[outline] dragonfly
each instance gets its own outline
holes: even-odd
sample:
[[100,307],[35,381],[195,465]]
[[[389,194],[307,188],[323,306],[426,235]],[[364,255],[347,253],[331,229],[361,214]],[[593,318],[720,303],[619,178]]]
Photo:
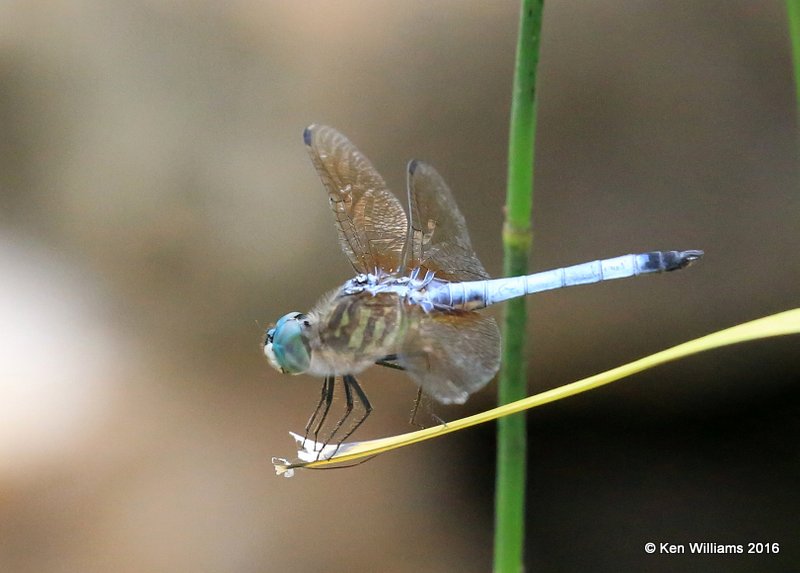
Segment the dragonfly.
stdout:
[[[414,159],[407,164],[407,187],[409,216],[373,165],[343,134],[328,126],[310,125],[302,136],[313,164],[327,192],[341,249],[357,274],[323,297],[309,313],[291,312],[280,318],[265,334],[262,348],[270,364],[283,374],[309,374],[323,378],[320,399],[305,428],[304,444],[310,433],[321,451],[342,430],[339,445],[366,421],[373,408],[356,377],[373,365],[402,370],[419,386],[414,414],[423,392],[441,404],[462,404],[491,380],[500,367],[501,339],[496,320],[477,311],[493,304],[547,290],[683,269],[704,255],[700,250],[658,251],[620,256],[518,277],[491,279],[473,250],[465,222],[452,193],[440,174],[429,164]],[[317,441],[330,411],[337,382],[344,388],[345,409],[321,443]]]

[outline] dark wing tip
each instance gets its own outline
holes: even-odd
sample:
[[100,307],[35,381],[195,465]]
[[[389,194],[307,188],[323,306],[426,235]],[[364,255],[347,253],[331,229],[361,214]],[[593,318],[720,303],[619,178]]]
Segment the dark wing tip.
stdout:
[[312,143],[313,132],[317,126],[316,124],[312,124],[305,128],[303,135],[303,140],[306,145],[310,146]]
[[412,159],[408,164],[408,173],[412,175],[413,175],[420,163],[417,159]]

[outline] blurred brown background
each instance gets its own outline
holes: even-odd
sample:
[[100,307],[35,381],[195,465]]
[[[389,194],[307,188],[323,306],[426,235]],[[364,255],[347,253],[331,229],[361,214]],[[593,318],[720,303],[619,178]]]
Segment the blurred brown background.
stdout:
[[[287,311],[308,309],[320,294],[349,278],[350,268],[337,246],[326,197],[301,144],[302,127],[315,121],[342,129],[403,196],[405,162],[414,156],[433,162],[452,185],[486,269],[499,276],[509,101],[518,9],[517,2],[313,2],[173,0],[11,2],[0,6],[0,572],[488,571],[492,567],[493,425],[387,455],[351,470],[300,473],[289,481],[274,476],[269,457],[293,452],[287,431],[301,429],[319,394],[318,379],[282,377],[270,369],[259,348],[264,327]],[[555,387],[706,333],[798,305],[800,205],[791,65],[783,2],[725,0],[553,2],[546,5],[540,69],[533,268],[540,269],[651,249],[704,248],[706,260],[684,273],[541,294],[530,301],[530,391]],[[800,561],[798,479],[798,338],[785,338],[716,351],[530,413],[529,571],[788,571]],[[374,369],[362,379],[376,409],[359,438],[404,431],[416,388],[402,374]],[[647,542],[779,542],[783,552],[774,556],[647,556],[642,547]],[[462,407],[435,410],[451,420],[493,405],[493,384]]]

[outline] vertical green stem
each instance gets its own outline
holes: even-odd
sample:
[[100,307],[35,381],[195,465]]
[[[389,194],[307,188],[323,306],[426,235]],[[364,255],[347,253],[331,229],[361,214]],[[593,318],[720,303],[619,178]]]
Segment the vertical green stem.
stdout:
[[792,47],[792,55],[795,85],[795,93],[798,117],[800,118],[800,0],[786,0],[787,12],[790,38]]
[[[527,274],[529,254],[532,242],[531,225],[535,120],[535,89],[543,6],[543,0],[522,0],[513,89],[509,146],[506,218],[503,235],[505,276],[517,276]],[[494,572],[499,573],[518,573],[523,570],[523,552],[525,527],[526,427],[525,414],[518,414],[498,420],[498,437],[496,485]],[[525,360],[526,300],[522,298],[506,302],[504,315],[502,364],[498,394],[499,403],[504,404],[526,396]]]

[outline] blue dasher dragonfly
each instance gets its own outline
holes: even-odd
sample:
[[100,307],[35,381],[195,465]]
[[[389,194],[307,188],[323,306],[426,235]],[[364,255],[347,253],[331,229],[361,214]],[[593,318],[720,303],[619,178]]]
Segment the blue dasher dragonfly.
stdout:
[[356,276],[325,296],[307,313],[291,312],[267,330],[262,348],[271,365],[281,372],[294,375],[306,373],[324,378],[320,399],[305,428],[305,439],[312,433],[316,444],[331,407],[337,380],[342,380],[346,404],[345,410],[319,447],[325,447],[344,426],[358,404],[362,414],[347,424],[339,445],[367,419],[373,407],[355,377],[373,364],[404,370],[423,392],[442,404],[461,404],[493,378],[500,366],[500,333],[495,320],[476,311],[505,300],[547,290],[685,268],[704,254],[698,250],[652,252],[626,255],[518,277],[491,280],[472,248],[465,221],[446,183],[433,167],[421,161],[409,161],[407,172],[409,216],[371,163],[346,137],[331,127],[311,124],[302,135],[312,161],[328,194],[342,250],[356,271]]

